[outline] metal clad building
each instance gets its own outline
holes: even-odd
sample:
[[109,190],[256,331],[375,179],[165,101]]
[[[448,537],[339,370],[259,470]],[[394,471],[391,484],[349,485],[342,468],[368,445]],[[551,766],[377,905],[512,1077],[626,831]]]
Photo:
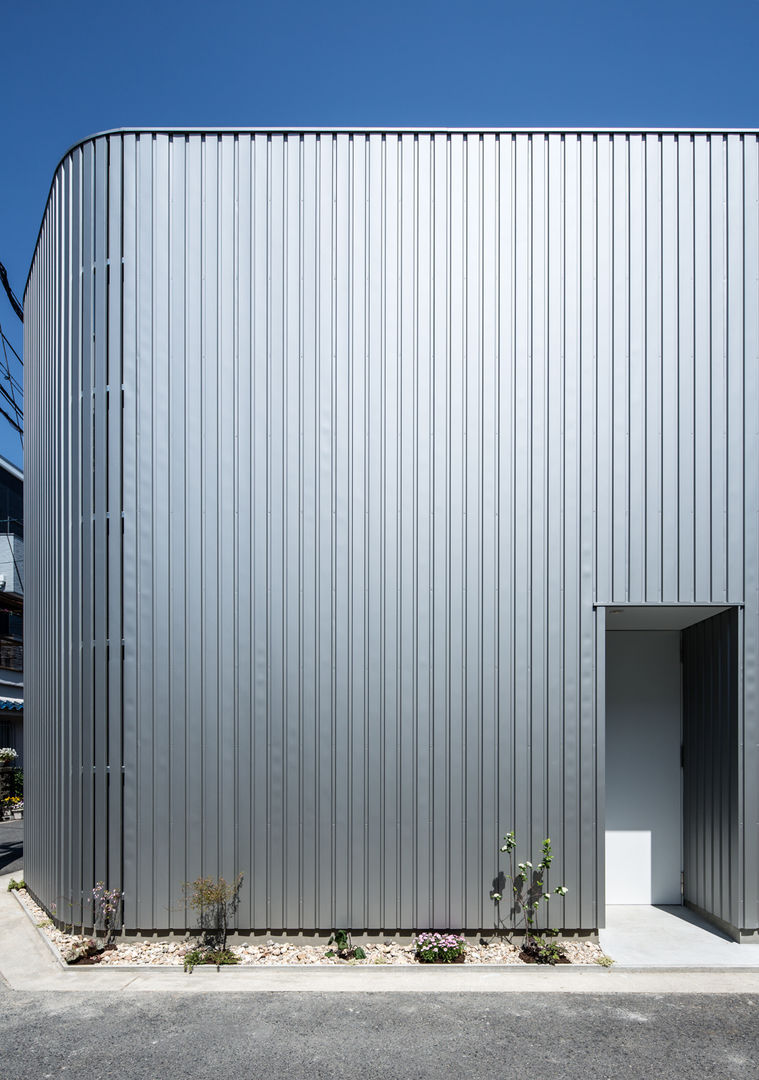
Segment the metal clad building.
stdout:
[[604,924],[606,631],[614,618],[709,617],[682,629],[685,899],[744,935],[759,927],[759,215],[759,149],[756,133],[618,132],[135,132],[98,135],[69,150],[55,173],[25,293],[26,455],[27,882],[60,920],[91,923],[90,890],[98,879],[124,888],[124,926],[142,930],[192,927],[181,886],[201,875],[246,873],[238,926],[263,930],[491,928],[502,834],[513,826],[525,858],[550,834],[556,854],[551,881],[570,887],[550,916],[556,926],[591,929]]

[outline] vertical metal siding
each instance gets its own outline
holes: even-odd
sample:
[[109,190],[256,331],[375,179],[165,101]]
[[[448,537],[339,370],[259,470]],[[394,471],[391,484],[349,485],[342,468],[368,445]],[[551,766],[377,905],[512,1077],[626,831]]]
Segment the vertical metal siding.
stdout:
[[181,884],[202,874],[247,872],[239,925],[264,929],[488,927],[500,836],[511,826],[533,848],[550,833],[558,855],[553,876],[571,888],[553,920],[567,927],[597,927],[602,893],[603,645],[593,603],[744,603],[744,697],[735,738],[744,749],[737,810],[745,812],[743,926],[759,926],[759,799],[755,783],[759,637],[758,431],[757,418],[759,228],[756,136],[624,134],[139,134],[100,136],[67,154],[55,177],[24,301],[29,409],[26,482],[29,576],[27,589],[28,881],[60,917],[87,921],[87,899],[98,876],[125,887],[125,923],[132,928],[186,927]]
[[742,898],[740,894],[739,777],[740,742],[739,663],[739,612],[734,609],[698,623],[683,632],[684,830],[684,894],[686,901],[737,929],[744,929]]

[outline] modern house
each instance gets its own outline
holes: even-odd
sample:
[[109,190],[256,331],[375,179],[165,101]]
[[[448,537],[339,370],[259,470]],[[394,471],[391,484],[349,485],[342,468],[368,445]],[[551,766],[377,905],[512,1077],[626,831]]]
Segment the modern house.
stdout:
[[0,746],[14,748],[18,755],[17,765],[23,766],[23,609],[24,585],[23,472],[5,458],[0,457]]
[[192,927],[181,885],[202,875],[246,873],[238,927],[259,932],[489,930],[501,915],[490,896],[506,866],[498,846],[512,828],[527,859],[550,834],[556,856],[550,878],[570,891],[552,902],[551,922],[569,931],[603,927],[607,903],[687,903],[743,941],[759,932],[759,142],[756,131],[195,131],[108,132],[77,143],[56,168],[25,292],[27,598],[27,881],[41,904],[65,920],[88,924],[93,883],[123,888],[125,929],[148,931]]

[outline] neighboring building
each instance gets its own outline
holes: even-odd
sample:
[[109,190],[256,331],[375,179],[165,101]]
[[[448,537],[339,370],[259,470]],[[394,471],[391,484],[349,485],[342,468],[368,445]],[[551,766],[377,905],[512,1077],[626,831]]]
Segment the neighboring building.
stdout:
[[756,132],[411,132],[140,132],[101,134],[74,146],[56,169],[25,293],[27,600],[27,881],[42,904],[70,922],[90,921],[89,892],[98,879],[123,888],[126,929],[183,929],[194,921],[180,900],[183,883],[204,875],[246,873],[238,926],[260,930],[492,929],[496,913],[490,894],[505,866],[498,844],[512,827],[528,859],[549,834],[556,853],[551,879],[570,888],[565,900],[552,900],[551,924],[590,931],[604,924],[606,902],[687,902],[743,940],[759,931],[759,146]]
[[0,746],[10,746],[18,750],[18,765],[23,767],[23,607],[24,585],[23,472],[0,456]]

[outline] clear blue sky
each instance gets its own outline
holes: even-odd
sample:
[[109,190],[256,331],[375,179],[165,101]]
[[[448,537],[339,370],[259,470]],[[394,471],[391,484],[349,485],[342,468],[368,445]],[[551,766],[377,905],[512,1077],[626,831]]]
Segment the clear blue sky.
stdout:
[[[759,0],[627,2],[490,2],[452,3],[445,0],[368,5],[357,2],[280,3],[137,0],[127,3],[32,0],[3,6],[0,252],[16,292],[21,296],[53,170],[69,145],[92,132],[122,126],[354,126],[638,126],[759,127]],[[0,416],[0,453],[21,464],[20,440]],[[2,328],[21,353],[21,328],[2,293],[0,313]]]

